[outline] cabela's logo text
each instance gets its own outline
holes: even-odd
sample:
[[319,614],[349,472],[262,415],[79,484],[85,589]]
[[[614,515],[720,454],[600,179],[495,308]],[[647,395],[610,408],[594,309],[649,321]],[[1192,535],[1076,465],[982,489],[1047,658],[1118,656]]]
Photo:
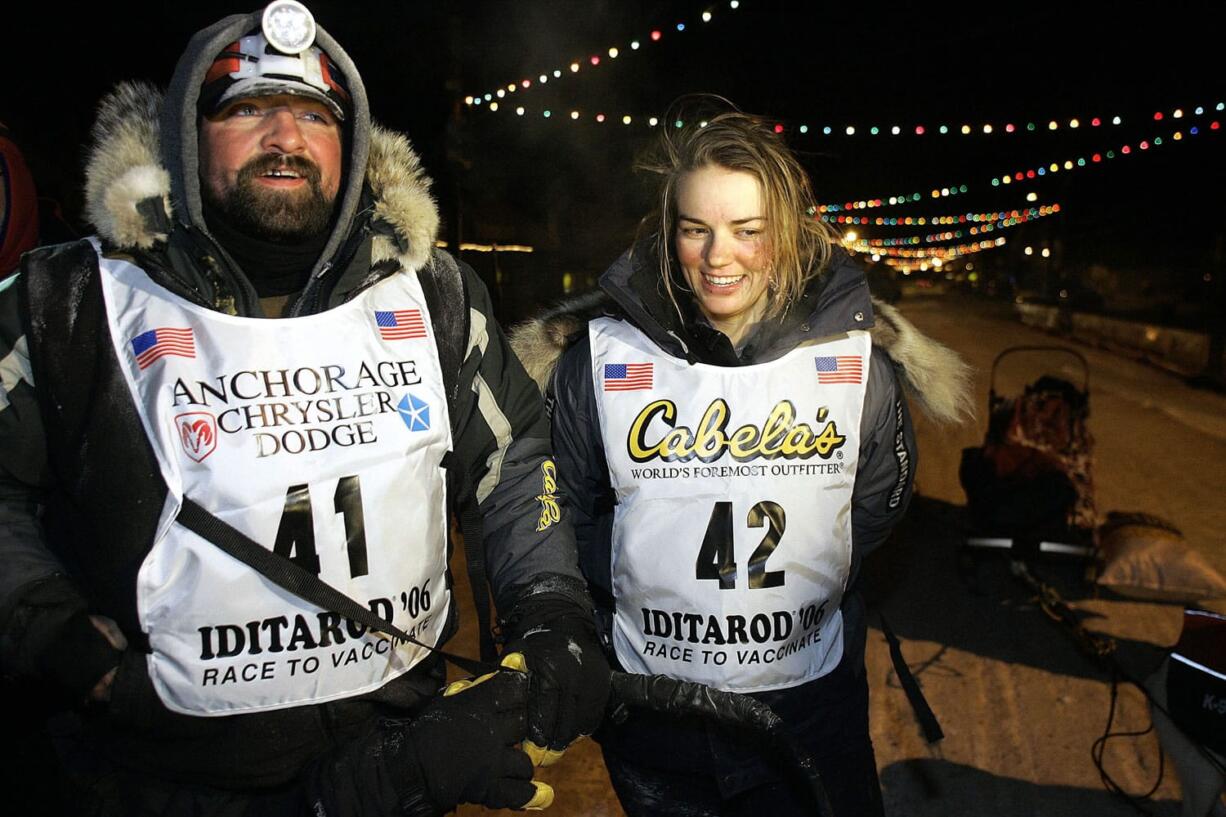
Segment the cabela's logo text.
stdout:
[[[818,409],[816,418],[821,430],[797,420],[797,411],[788,399],[778,402],[761,425],[745,424],[729,433],[730,410],[725,400],[717,398],[708,405],[695,430],[676,424],[676,404],[666,399],[656,400],[643,408],[630,426],[627,442],[629,455],[636,463],[657,459],[670,462],[697,459],[703,462],[712,462],[727,453],[735,460],[742,462],[758,459],[808,459],[815,456],[828,460],[846,442],[846,437],[839,434],[835,421],[828,419],[829,410],[825,407]],[[650,426],[657,417],[672,429],[657,439],[651,434]]]

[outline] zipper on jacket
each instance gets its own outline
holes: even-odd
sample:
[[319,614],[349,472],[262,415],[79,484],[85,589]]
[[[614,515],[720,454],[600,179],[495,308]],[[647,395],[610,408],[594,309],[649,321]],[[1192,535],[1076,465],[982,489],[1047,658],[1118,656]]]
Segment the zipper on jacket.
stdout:
[[687,345],[681,337],[674,330],[667,330],[667,334],[673,338],[680,346],[688,363],[693,364],[699,362],[696,356],[692,353]]
[[313,274],[291,310],[289,317],[297,317],[307,314],[315,314],[321,311],[320,296],[323,281],[335,267],[335,261],[340,260],[346,265],[350,263],[357,248],[371,233],[369,217],[370,210],[363,210],[354,217],[358,222],[331,261],[326,261],[317,272]]

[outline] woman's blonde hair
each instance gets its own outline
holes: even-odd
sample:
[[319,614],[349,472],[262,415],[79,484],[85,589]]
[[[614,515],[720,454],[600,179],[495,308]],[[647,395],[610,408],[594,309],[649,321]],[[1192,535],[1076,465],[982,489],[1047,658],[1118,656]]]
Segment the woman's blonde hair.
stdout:
[[[816,202],[808,175],[770,123],[759,117],[728,108],[727,100],[721,100],[726,111],[679,128],[666,127],[654,150],[636,163],[637,169],[659,176],[655,210],[642,220],[639,233],[652,244],[667,294],[681,316],[675,289],[686,289],[675,259],[674,237],[677,215],[676,197],[679,180],[685,174],[709,165],[750,173],[760,183],[764,207],[766,255],[770,277],[766,318],[781,317],[801,296],[809,282],[820,273],[831,256],[832,232],[816,215]],[[664,121],[671,122],[680,117],[670,116]]]

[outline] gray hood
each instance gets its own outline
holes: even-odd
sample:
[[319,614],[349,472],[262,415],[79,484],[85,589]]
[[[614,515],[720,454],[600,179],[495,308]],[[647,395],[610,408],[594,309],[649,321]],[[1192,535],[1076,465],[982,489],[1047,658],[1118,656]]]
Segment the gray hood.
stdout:
[[[229,16],[195,34],[190,40],[173,73],[160,115],[161,137],[161,164],[169,171],[171,199],[178,217],[191,226],[207,234],[202,211],[198,167],[198,97],[205,77],[215,58],[227,45],[260,28],[263,9],[246,14]],[[341,46],[321,27],[317,26],[316,44],[328,54],[344,75],[352,101],[352,114],[345,120],[346,175],[339,195],[334,229],[312,271],[317,274],[321,265],[335,255],[358,209],[368,158],[371,120],[365,89],[356,67]]]
[[[199,186],[194,157],[191,161],[190,190],[195,202],[195,217],[189,216],[183,190],[188,188],[185,173],[188,161],[173,163],[179,178],[177,192],[172,173],[161,157],[174,155],[166,148],[160,124],[173,117],[163,114],[163,93],[148,83],[121,83],[101,101],[93,132],[93,143],[86,167],[86,215],[100,237],[115,247],[130,250],[153,250],[166,243],[169,226],[176,221],[204,229],[200,216]],[[430,182],[407,138],[377,125],[367,125],[363,163],[365,179],[374,197],[374,221],[388,228],[376,231],[373,241],[372,262],[396,260],[401,268],[415,271],[428,261],[439,230],[439,214],[429,191]],[[357,174],[350,174],[348,194],[356,200],[362,180]],[[351,221],[354,205],[347,204],[349,215]],[[191,136],[194,151],[195,130]]]

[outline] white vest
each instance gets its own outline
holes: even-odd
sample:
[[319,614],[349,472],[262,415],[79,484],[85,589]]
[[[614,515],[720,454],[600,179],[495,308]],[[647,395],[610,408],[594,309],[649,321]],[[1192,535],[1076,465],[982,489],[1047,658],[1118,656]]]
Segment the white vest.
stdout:
[[741,367],[690,364],[664,353],[636,327],[603,317],[589,324],[594,384],[605,451],[616,501],[612,543],[612,569],[615,609],[613,640],[618,659],[629,671],[668,675],[738,692],[786,689],[831,672],[842,658],[841,602],[851,563],[851,500],[859,452],[860,424],[871,352],[869,334],[857,331],[798,348],[773,362]]
[[393,275],[341,306],[313,316],[274,320],[233,317],[192,304],[152,282],[144,271],[123,260],[99,259],[104,297],[113,345],[168,491],[154,540],[137,576],[137,612],[152,649],[148,664],[154,687],[168,709],[190,715],[218,715],[263,711],[340,699],[374,690],[406,672],[428,654],[424,648],[365,633],[365,628],[301,600],[174,521],[185,494],[260,544],[283,554],[426,644],[436,645],[446,623],[450,595],[446,585],[446,499],[442,458],[452,444],[443,381],[426,303],[415,275]]

